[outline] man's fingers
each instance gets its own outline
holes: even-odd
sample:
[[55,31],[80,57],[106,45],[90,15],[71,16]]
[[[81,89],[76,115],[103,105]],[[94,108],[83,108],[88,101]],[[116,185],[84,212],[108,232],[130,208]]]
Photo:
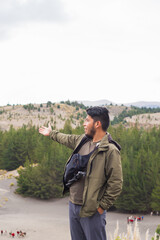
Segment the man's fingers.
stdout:
[[49,122],[49,127],[47,127],[43,126],[39,128],[39,133],[46,136],[50,136],[49,135],[52,129],[50,124]]
[[40,129],[39,127],[39,131],[41,131],[45,129],[46,128],[41,127]]
[[39,129],[39,133],[43,133],[45,131],[43,129]]
[[42,126],[43,127],[39,128],[39,133],[43,133],[46,129],[46,127]]

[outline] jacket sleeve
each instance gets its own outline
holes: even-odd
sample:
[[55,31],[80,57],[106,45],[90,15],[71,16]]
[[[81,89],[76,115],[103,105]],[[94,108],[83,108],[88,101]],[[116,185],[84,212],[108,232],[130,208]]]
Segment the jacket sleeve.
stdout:
[[122,189],[123,178],[122,173],[122,169],[120,153],[118,150],[119,149],[114,148],[107,157],[106,166],[105,172],[106,174],[107,181],[105,190],[103,195],[99,203],[99,206],[106,210],[113,205],[113,204],[116,199],[120,194]]
[[53,130],[52,132],[51,130],[50,137],[51,139],[58,142],[59,143],[64,145],[72,149],[74,149],[76,146],[77,142],[80,137],[79,135],[70,134],[66,134],[59,132],[55,130]]

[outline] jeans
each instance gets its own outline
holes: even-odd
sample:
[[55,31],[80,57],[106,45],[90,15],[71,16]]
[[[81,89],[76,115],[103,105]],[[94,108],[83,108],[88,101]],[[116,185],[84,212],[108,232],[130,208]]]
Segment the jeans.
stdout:
[[74,204],[70,202],[69,203],[69,213],[70,227],[71,239],[74,240],[106,240],[106,232],[105,228],[106,224],[106,212],[105,210],[101,216],[98,211],[92,216],[88,217],[83,217],[82,219],[79,215],[79,214],[81,207],[82,206]]

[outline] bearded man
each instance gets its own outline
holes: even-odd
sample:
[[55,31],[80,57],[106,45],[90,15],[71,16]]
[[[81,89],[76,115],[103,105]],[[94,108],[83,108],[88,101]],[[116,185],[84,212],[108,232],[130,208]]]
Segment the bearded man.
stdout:
[[112,206],[122,189],[122,170],[119,144],[112,139],[110,134],[107,131],[110,122],[108,109],[104,107],[91,107],[86,110],[87,116],[83,124],[85,133],[81,135],[64,134],[52,129],[50,124],[48,128],[43,126],[38,131],[45,136],[50,136],[51,139],[72,149],[73,149],[73,153],[66,164],[63,180],[64,186],[64,193],[69,191],[70,195],[69,200],[69,209],[70,231],[72,240],[106,240],[106,211]]

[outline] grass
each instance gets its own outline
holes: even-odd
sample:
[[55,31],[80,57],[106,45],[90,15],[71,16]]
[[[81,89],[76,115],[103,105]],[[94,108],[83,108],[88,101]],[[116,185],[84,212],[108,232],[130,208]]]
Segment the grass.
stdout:
[[[128,224],[127,229],[127,233],[124,233],[120,234],[119,231],[119,224],[117,220],[117,225],[113,235],[110,234],[109,236],[109,240],[144,240],[144,239],[141,238],[140,233],[138,226],[138,224],[136,220],[135,223],[133,230],[131,224]],[[149,228],[146,232],[145,236],[145,240],[152,240],[156,240],[160,239],[159,235],[155,232],[154,238],[153,236],[152,239],[149,239]]]

